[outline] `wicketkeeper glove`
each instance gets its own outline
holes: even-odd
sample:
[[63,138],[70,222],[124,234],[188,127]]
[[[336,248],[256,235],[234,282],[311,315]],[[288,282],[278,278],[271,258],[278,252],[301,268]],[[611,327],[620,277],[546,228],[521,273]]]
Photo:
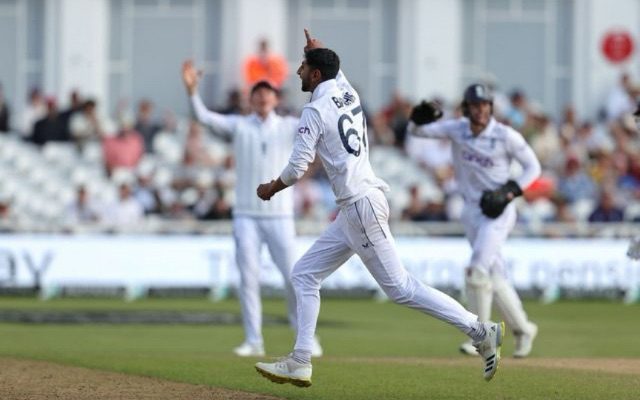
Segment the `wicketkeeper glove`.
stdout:
[[523,194],[523,191],[515,181],[510,180],[498,189],[492,191],[486,190],[483,193],[480,202],[480,206],[483,214],[490,218],[496,218],[501,215],[504,210],[511,200]]
[[430,102],[423,101],[417,105],[413,108],[410,116],[410,120],[416,124],[421,125],[433,122],[441,118],[443,116],[442,112],[434,103]]

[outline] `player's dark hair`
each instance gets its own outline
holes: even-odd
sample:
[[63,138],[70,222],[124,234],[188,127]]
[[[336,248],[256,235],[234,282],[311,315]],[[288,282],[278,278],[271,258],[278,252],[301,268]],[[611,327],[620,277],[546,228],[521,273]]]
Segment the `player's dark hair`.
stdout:
[[322,82],[331,79],[335,79],[340,69],[340,60],[337,54],[332,50],[325,48],[315,48],[305,52],[305,57],[306,63],[312,68],[317,69],[320,71],[322,78]]

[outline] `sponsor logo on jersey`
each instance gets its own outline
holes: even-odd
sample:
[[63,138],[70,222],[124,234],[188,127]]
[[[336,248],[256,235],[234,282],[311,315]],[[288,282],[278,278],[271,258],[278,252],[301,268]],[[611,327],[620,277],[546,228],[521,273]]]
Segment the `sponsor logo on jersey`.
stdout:
[[310,133],[310,129],[308,127],[304,126],[305,127],[301,127],[298,129],[298,133],[302,134],[306,134]]
[[477,164],[485,168],[490,168],[494,166],[494,164],[491,158],[472,152],[465,150],[463,150],[461,154],[462,158],[466,161],[472,162]]
[[348,106],[354,103],[356,99],[354,95],[348,92],[345,92],[343,95],[344,104]]

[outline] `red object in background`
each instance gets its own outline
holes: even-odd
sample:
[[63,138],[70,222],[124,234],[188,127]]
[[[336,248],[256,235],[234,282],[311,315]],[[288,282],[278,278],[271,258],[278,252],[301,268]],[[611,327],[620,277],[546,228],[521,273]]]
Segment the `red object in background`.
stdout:
[[551,198],[555,190],[555,184],[553,180],[549,177],[541,176],[525,189],[524,193],[524,197],[528,202],[534,201],[540,198]]
[[604,55],[607,60],[613,63],[619,63],[628,59],[632,54],[634,50],[634,43],[630,33],[624,30],[613,30],[606,33],[603,38],[601,48]]

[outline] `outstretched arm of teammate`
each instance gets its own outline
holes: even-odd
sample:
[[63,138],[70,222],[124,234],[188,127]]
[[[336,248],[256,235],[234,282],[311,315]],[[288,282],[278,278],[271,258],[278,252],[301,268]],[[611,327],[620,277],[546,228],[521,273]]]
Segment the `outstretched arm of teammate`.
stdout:
[[454,119],[448,119],[450,120],[438,121],[425,124],[419,125],[412,121],[409,121],[407,128],[408,133],[418,137],[427,138],[449,138],[449,135],[455,131],[456,127],[460,122]]
[[182,77],[185,88],[190,98],[190,104],[194,117],[202,124],[211,127],[215,132],[225,136],[231,136],[238,118],[237,116],[229,115],[224,115],[208,110],[204,104],[198,92],[198,88],[199,82],[202,72],[197,70],[190,59],[182,64]]

